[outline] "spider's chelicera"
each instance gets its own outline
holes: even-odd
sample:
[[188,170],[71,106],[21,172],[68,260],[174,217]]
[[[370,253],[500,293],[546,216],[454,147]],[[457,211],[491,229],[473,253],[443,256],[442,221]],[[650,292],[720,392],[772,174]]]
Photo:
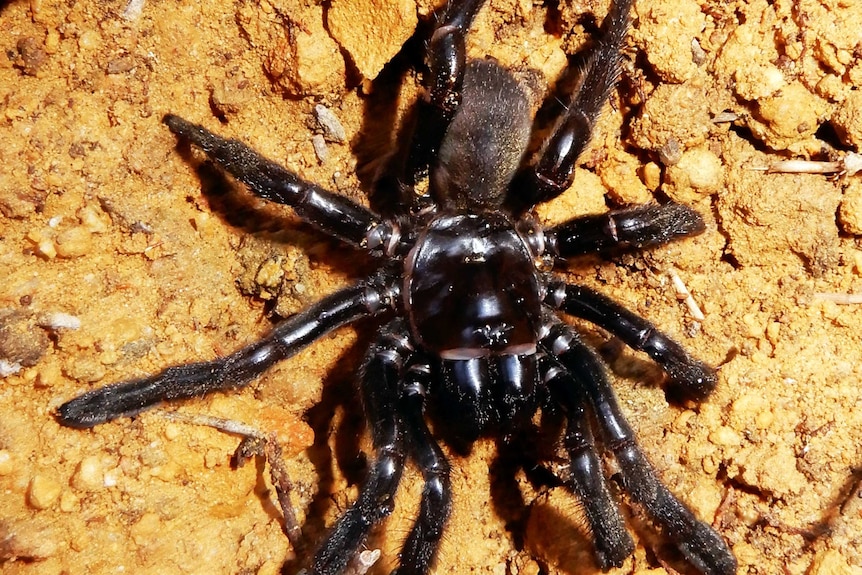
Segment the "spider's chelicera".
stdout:
[[[364,359],[359,389],[376,453],[356,502],[335,524],[311,561],[310,570],[317,575],[339,574],[361,547],[373,525],[388,515],[407,458],[419,467],[425,481],[418,515],[402,546],[397,573],[426,573],[432,564],[452,506],[449,463],[425,422],[426,402],[448,435],[467,445],[491,431],[506,437],[530,424],[536,411],[546,406],[566,414],[564,445],[570,459],[568,487],[580,497],[593,536],[597,563],[603,569],[621,565],[634,547],[604,476],[593,437],[593,427],[617,462],[622,488],[679,549],[687,562],[703,574],[729,575],[737,565],[724,540],[664,487],[642,453],[610,387],[603,364],[572,327],[557,318],[558,311],[591,321],[656,361],[667,372],[669,383],[689,399],[703,400],[717,383],[715,372],[645,320],[588,287],[568,284],[544,269],[548,262],[613,248],[653,246],[703,231],[704,223],[694,210],[674,203],[638,206],[574,219],[543,230],[529,214],[534,206],[557,196],[572,185],[575,164],[618,77],[631,0],[616,0],[604,22],[601,37],[581,65],[581,77],[542,148],[525,160],[531,128],[529,99],[513,76],[492,60],[467,61],[465,35],[484,0],[449,1],[426,45],[426,95],[419,101],[409,145],[392,157],[375,182],[376,191],[395,201],[385,216],[303,180],[238,141],[227,140],[172,114],[163,120],[172,132],[203,150],[209,158],[259,197],[292,207],[303,219],[335,238],[372,254],[381,264],[371,276],[333,294],[282,322],[265,338],[221,359],[166,368],[159,374],[90,391],[60,406],[58,416],[63,425],[86,427],[138,413],[158,403],[240,387],[327,333],[361,318],[379,316],[382,327]],[[427,173],[429,201],[415,193],[416,181]]]

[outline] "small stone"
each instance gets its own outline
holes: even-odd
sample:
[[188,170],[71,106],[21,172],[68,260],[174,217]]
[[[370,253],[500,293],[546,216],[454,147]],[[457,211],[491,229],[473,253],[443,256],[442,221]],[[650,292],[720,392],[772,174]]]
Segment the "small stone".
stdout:
[[643,166],[641,174],[642,174],[642,180],[649,190],[654,191],[660,187],[661,183],[661,169],[659,165],[654,162],[648,162]]
[[324,136],[318,134],[312,135],[312,144],[316,157],[321,164],[325,163],[329,157],[329,152]]
[[15,60],[16,65],[27,75],[36,76],[39,70],[47,60],[48,56],[40,42],[34,38],[29,37],[19,39],[16,46],[18,52],[18,56]]
[[82,225],[91,233],[102,233],[106,232],[110,224],[110,217],[104,211],[93,205],[87,205],[78,210],[77,215]]
[[698,190],[709,192],[717,190],[722,183],[723,177],[721,160],[712,152],[707,149],[701,148],[695,148],[684,153],[677,167],[687,172],[688,178],[692,187]]
[[92,247],[92,233],[84,227],[80,226],[76,226],[65,231],[59,234],[56,239],[56,247],[57,255],[64,258],[74,258],[82,256],[90,252]]
[[145,0],[129,0],[120,15],[123,19],[132,22],[136,21],[141,17],[145,4]]
[[76,330],[81,327],[81,320],[77,317],[67,313],[61,312],[49,312],[39,316],[37,322],[39,326],[50,330],[65,329]]
[[109,75],[122,74],[133,70],[135,66],[134,60],[129,56],[120,56],[109,61],[104,72]]
[[724,175],[721,160],[712,152],[705,148],[695,148],[684,152],[676,164],[668,167],[666,174],[666,184],[664,188],[665,193],[674,200],[681,203],[692,203],[697,201],[703,196],[717,191],[724,181]]
[[175,424],[171,423],[167,423],[165,427],[164,432],[165,438],[171,441],[175,440],[181,436],[181,432],[179,427]]
[[44,330],[38,328],[34,317],[27,313],[18,311],[0,310],[0,359],[11,365],[17,365],[21,367],[31,367],[36,365],[46,353],[50,345],[48,337]]
[[72,478],[72,485],[79,490],[88,491],[93,491],[98,490],[104,487],[104,469],[98,456],[88,456],[80,462]]
[[346,141],[346,133],[344,128],[337,116],[328,108],[318,103],[314,108],[314,115],[318,124],[323,131],[324,138],[328,141],[338,143],[342,143]]
[[82,50],[90,50],[98,48],[101,44],[101,37],[99,33],[93,30],[85,30],[78,36],[78,47]]
[[78,497],[70,490],[62,491],[60,498],[60,510],[65,513],[69,513],[77,510],[79,501]]
[[42,474],[37,474],[32,477],[28,488],[28,502],[34,509],[43,510],[53,506],[61,494],[62,488],[61,484],[52,478]]
[[736,446],[740,444],[742,440],[741,436],[736,431],[731,428],[726,426],[722,426],[710,433],[708,438],[711,443],[722,446]]
[[248,87],[248,81],[244,76],[238,76],[230,77],[215,83],[211,92],[210,101],[214,109],[218,112],[221,117],[225,117],[229,115],[238,113],[247,103],[251,97]]
[[57,256],[57,252],[56,247],[54,243],[51,239],[47,238],[43,238],[37,243],[36,248],[37,253],[42,256],[48,259],[52,259]]
[[679,162],[682,156],[682,150],[679,141],[674,138],[670,138],[658,149],[660,161],[666,166],[674,166]]

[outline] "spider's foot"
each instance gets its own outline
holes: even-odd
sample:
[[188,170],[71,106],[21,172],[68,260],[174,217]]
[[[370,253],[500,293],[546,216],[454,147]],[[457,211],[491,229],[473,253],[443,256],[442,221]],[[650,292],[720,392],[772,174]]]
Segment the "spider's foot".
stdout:
[[706,524],[700,523],[687,541],[678,543],[678,547],[688,561],[704,575],[735,575],[737,571],[737,561],[720,535]]

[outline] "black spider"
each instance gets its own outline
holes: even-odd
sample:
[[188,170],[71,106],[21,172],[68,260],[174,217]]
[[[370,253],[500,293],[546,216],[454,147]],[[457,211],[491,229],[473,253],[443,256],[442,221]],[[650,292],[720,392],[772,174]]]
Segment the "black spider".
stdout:
[[[114,384],[79,396],[59,407],[59,421],[72,427],[90,427],[118,417],[134,415],[158,403],[240,387],[329,332],[366,316],[386,317],[361,369],[361,395],[376,454],[356,502],[336,523],[314,557],[310,569],[319,575],[340,573],[362,545],[371,528],[388,514],[408,456],[420,468],[425,482],[419,513],[400,552],[398,574],[428,572],[451,510],[449,464],[425,422],[426,401],[436,407],[437,421],[453,438],[467,445],[491,431],[507,437],[528,425],[542,406],[562,410],[568,423],[563,442],[570,458],[571,488],[581,499],[595,542],[597,563],[604,569],[621,565],[634,546],[603,476],[591,429],[596,426],[602,442],[616,458],[623,489],[679,548],[687,561],[703,574],[732,574],[737,564],[724,541],[663,486],[645,458],[619,408],[600,359],[555,312],[559,310],[601,326],[635,349],[644,351],[666,371],[670,383],[689,399],[703,400],[716,385],[716,373],[646,321],[590,288],[569,284],[542,270],[542,263],[621,246],[641,248],[702,232],[705,224],[696,212],[679,204],[645,205],[577,219],[543,230],[529,214],[532,207],[555,197],[572,185],[574,165],[617,78],[631,0],[617,0],[605,20],[602,35],[582,65],[581,80],[535,159],[523,162],[531,128],[527,98],[513,76],[493,61],[466,61],[465,36],[484,0],[451,1],[441,14],[425,51],[429,69],[425,98],[420,99],[409,147],[389,162],[374,190],[397,202],[387,217],[304,181],[237,141],[225,139],[171,114],[163,120],[174,133],[201,148],[209,158],[260,197],[292,207],[305,220],[334,237],[367,251],[381,262],[375,274],[283,321],[264,339],[221,359],[171,367],[151,377]],[[428,172],[430,200],[414,193],[415,183]]]

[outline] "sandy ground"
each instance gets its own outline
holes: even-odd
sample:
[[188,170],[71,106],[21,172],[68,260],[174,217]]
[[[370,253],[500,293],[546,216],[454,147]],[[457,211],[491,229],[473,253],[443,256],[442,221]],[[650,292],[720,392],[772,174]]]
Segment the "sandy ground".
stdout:
[[[84,431],[61,428],[51,414],[60,403],[83,391],[183,362],[226,354],[267,332],[274,314],[290,314],[371,269],[361,257],[298,222],[289,210],[266,207],[204,170],[159,121],[169,111],[246,142],[309,179],[363,201],[367,160],[381,153],[395,116],[415,95],[416,77],[389,69],[371,83],[431,8],[431,2],[358,0],[259,2],[59,2],[0,2],[0,371],[0,573],[272,573],[296,570],[293,552],[280,530],[280,516],[260,465],[230,468],[237,437],[151,413]],[[862,290],[862,180],[859,175],[781,174],[762,170],[784,159],[837,160],[862,145],[862,6],[854,0],[638,0],[623,79],[580,166],[575,187],[540,213],[550,221],[630,203],[673,198],[698,208],[709,224],[706,234],[648,253],[574,262],[566,272],[570,280],[594,286],[657,323],[700,357],[720,367],[721,381],[713,396],[701,406],[668,403],[657,370],[644,356],[606,344],[621,402],[652,462],[667,485],[725,536],[746,574],[862,574],[862,313],[853,295]],[[371,324],[339,331],[279,366],[243,391],[184,403],[179,411],[229,417],[279,434],[296,487],[295,503],[312,543],[355,497],[366,459],[353,380]],[[565,490],[531,486],[522,472],[501,478],[495,444],[486,440],[468,458],[453,457],[455,508],[436,573],[596,573],[578,504]],[[476,24],[470,49],[475,56],[490,54],[514,69],[538,69],[540,84],[555,81],[568,53],[577,52],[608,8],[602,0],[545,5],[527,0],[492,0]],[[373,573],[389,572],[416,508],[421,482],[412,467],[405,475],[397,512],[369,541],[384,552]],[[666,573],[673,556],[634,513],[631,523],[639,548],[617,573]],[[346,130],[343,142],[330,135],[315,153],[315,104],[331,109]],[[705,315],[698,321],[673,285],[676,273]],[[609,336],[584,326],[593,342]]]

